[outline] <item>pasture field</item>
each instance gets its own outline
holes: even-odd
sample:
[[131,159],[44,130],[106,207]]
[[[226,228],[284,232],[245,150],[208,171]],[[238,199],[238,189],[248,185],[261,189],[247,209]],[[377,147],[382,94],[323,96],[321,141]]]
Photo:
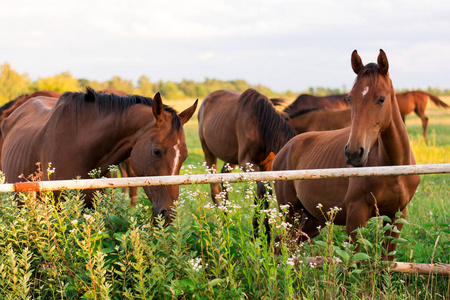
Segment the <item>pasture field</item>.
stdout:
[[[450,299],[450,276],[400,274],[389,272],[381,262],[383,233],[382,217],[371,219],[367,226],[360,230],[359,239],[362,245],[359,253],[353,253],[346,239],[344,228],[332,224],[322,229],[321,234],[310,242],[298,245],[283,240],[289,229],[277,208],[275,199],[269,195],[270,209],[259,212],[259,220],[268,215],[274,236],[280,237],[282,242],[277,245],[280,255],[274,255],[273,243],[268,244],[262,225],[256,238],[252,233],[254,212],[254,183],[224,184],[229,192],[229,202],[215,208],[209,196],[209,185],[189,185],[180,187],[180,196],[173,223],[166,227],[151,220],[151,204],[142,193],[136,207],[130,208],[128,196],[119,189],[109,189],[97,194],[94,210],[83,208],[82,194],[77,191],[66,191],[63,196],[64,200],[56,203],[51,194],[42,195],[40,203],[22,194],[23,207],[19,209],[12,195],[3,193],[0,208],[0,299],[245,299]],[[407,219],[399,239],[396,256],[398,261],[427,263],[434,262],[450,263],[450,175],[421,175],[421,183],[409,207]],[[423,142],[420,120],[414,116],[407,117],[406,122],[417,164],[450,163],[450,110],[445,110],[429,105],[427,111],[429,119],[428,146]],[[203,165],[203,154],[198,137],[198,125],[196,115],[184,126],[190,154],[181,171],[185,174],[208,172]],[[306,262],[305,257],[319,256],[342,259],[342,264],[326,263],[320,267]],[[192,100],[165,102],[180,111],[192,104]],[[449,96],[445,101],[450,104]]]

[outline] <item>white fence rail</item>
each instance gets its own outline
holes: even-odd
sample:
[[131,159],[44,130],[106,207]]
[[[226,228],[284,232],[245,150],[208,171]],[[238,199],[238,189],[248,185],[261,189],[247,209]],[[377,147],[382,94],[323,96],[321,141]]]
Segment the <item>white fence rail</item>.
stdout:
[[279,171],[253,172],[206,174],[167,176],[135,177],[91,179],[43,181],[37,182],[23,182],[0,185],[0,192],[48,191],[53,190],[98,189],[103,188],[128,187],[144,186],[173,185],[201,184],[223,182],[240,182],[252,180],[259,181],[295,180],[306,179],[336,178],[353,177],[390,176],[421,174],[435,174],[450,173],[450,164],[428,164],[426,165],[411,165],[395,166],[352,168],[319,169]]

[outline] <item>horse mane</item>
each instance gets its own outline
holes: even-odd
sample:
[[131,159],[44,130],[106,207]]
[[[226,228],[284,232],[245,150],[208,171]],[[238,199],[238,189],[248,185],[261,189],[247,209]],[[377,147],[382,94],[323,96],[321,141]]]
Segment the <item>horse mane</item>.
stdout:
[[[119,115],[123,113],[132,106],[138,104],[144,105],[152,107],[153,103],[153,99],[151,98],[138,95],[120,96],[112,93],[110,94],[98,92],[87,86],[86,92],[65,92],[60,98],[57,105],[63,105],[66,107],[73,107],[80,111],[85,107],[87,103],[95,103],[99,116],[112,113]],[[181,129],[182,125],[177,112],[171,107],[164,104],[163,106],[164,110],[172,115],[172,127],[177,130]]]
[[297,111],[291,114],[289,114],[289,118],[294,118],[299,116],[302,115],[309,113],[313,111],[320,110],[325,110],[325,109],[317,107],[312,107],[314,108],[308,108],[303,110]]
[[258,133],[260,136],[259,140],[261,144],[261,147],[264,151],[277,153],[288,141],[296,135],[296,133],[290,124],[288,124],[285,117],[276,110],[272,102],[264,95],[253,89],[247,89],[239,98],[238,103],[242,105],[242,109],[248,109],[251,113],[251,120],[258,129]]

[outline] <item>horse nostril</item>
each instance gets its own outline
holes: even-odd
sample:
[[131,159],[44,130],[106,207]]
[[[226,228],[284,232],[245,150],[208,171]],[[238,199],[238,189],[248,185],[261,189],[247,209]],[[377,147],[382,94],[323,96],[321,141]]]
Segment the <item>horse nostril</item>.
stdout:
[[360,151],[359,155],[361,158],[364,154],[364,148],[362,147],[360,147]]
[[345,147],[344,152],[347,157],[349,157],[348,149],[348,145],[345,145]]

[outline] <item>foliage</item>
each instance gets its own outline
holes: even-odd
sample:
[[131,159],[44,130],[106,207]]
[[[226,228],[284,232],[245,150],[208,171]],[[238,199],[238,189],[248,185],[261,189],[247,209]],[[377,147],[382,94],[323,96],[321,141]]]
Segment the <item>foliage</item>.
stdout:
[[44,78],[39,79],[36,84],[36,90],[50,90],[55,91],[61,93],[68,91],[76,92],[81,90],[80,82],[76,78],[72,76],[70,72],[63,72],[62,74],[56,75],[52,77]]
[[4,64],[0,66],[1,71],[0,74],[0,103],[5,103],[18,97],[21,95],[29,92],[31,88],[31,81],[26,73],[21,75],[11,69],[10,65],[8,63],[4,63]]

